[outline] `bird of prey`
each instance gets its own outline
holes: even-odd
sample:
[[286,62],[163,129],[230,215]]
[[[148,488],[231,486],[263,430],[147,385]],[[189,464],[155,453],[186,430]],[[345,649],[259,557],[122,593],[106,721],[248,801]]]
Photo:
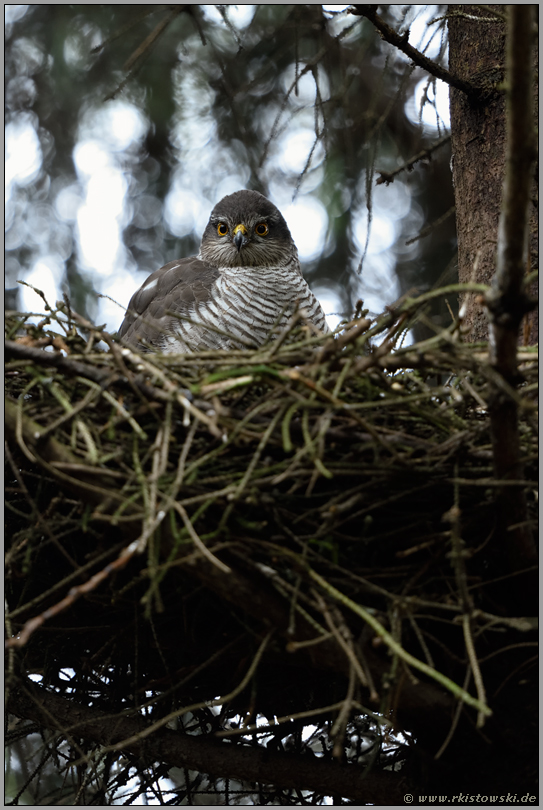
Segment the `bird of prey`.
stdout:
[[275,205],[257,191],[241,190],[223,198],[212,211],[204,233],[198,255],[173,261],[151,274],[131,299],[118,335],[121,341],[140,350],[179,353],[207,350],[258,347],[266,342],[275,328],[284,328],[298,309],[303,321],[311,323],[322,333],[329,333],[322,308],[303,278],[296,247],[284,218]]

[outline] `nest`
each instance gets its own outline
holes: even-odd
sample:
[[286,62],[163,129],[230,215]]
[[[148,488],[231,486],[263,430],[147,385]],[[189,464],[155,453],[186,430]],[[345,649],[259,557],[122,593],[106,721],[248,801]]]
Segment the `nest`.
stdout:
[[[236,779],[237,795],[259,796],[259,803],[293,803],[293,776],[254,768],[246,752],[297,756],[298,767],[319,755],[319,770],[301,777],[298,787],[312,790],[313,803],[325,794],[390,804],[399,790],[394,771],[407,762],[415,741],[445,759],[456,738],[474,740],[517,675],[531,672],[533,623],[518,615],[510,586],[520,575],[496,546],[496,497],[507,485],[525,491],[527,524],[535,525],[537,351],[519,351],[522,385],[512,390],[489,365],[486,346],[463,343],[458,322],[416,345],[401,343],[432,297],[454,293],[453,288],[406,300],[373,321],[360,312],[336,339],[319,337],[295,326],[257,351],[205,352],[182,356],[133,353],[61,305],[35,326],[17,312],[7,315],[6,492],[7,586],[12,710],[20,719],[12,729],[12,741],[49,727],[48,745],[62,753],[60,771],[74,760],[89,764],[92,750],[109,763],[106,780],[110,797],[137,772],[140,782],[127,801],[177,767],[186,769],[171,791],[178,799],[218,790],[232,804],[232,781],[217,783],[217,777]],[[495,480],[488,411],[490,392],[497,390],[517,402],[524,473],[522,480]],[[161,769],[141,755],[171,734],[194,742],[187,757],[164,754]],[[208,749],[203,766],[195,745],[210,738],[229,756],[245,754],[245,763],[219,766]],[[59,726],[35,714],[37,690],[47,696]],[[78,789],[94,804],[99,791],[93,774]],[[333,782],[333,760],[346,762],[350,775]],[[470,729],[463,738],[461,715]]]

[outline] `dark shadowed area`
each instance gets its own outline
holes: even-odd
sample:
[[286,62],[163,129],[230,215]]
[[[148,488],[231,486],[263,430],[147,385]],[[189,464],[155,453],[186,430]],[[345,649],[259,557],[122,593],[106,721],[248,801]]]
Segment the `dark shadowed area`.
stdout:
[[538,266],[534,63],[537,29],[534,5],[6,5],[6,302],[5,327],[6,806],[223,805],[280,806],[537,803],[537,678],[538,360],[535,292]]

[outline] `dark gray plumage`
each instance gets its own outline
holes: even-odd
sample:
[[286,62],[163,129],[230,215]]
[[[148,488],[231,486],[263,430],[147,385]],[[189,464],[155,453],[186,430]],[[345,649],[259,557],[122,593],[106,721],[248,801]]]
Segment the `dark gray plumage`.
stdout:
[[204,232],[199,255],[171,262],[153,273],[132,297],[117,336],[124,342],[142,349],[169,352],[186,352],[208,349],[226,349],[263,345],[273,328],[285,326],[296,309],[300,308],[306,320],[323,332],[329,332],[322,309],[302,276],[297,250],[285,220],[275,205],[258,192],[243,190],[225,197],[214,208]]

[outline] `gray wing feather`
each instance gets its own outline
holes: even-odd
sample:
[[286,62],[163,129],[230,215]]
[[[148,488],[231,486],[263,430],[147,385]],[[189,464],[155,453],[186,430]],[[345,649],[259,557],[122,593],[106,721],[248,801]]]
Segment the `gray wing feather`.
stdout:
[[133,346],[142,347],[150,346],[158,349],[164,336],[175,332],[176,319],[166,313],[171,312],[181,315],[189,316],[196,306],[207,301],[211,298],[213,286],[219,275],[219,271],[195,257],[191,257],[171,262],[151,274],[138,291],[132,296],[127,309],[127,313],[118,332],[118,339]]

